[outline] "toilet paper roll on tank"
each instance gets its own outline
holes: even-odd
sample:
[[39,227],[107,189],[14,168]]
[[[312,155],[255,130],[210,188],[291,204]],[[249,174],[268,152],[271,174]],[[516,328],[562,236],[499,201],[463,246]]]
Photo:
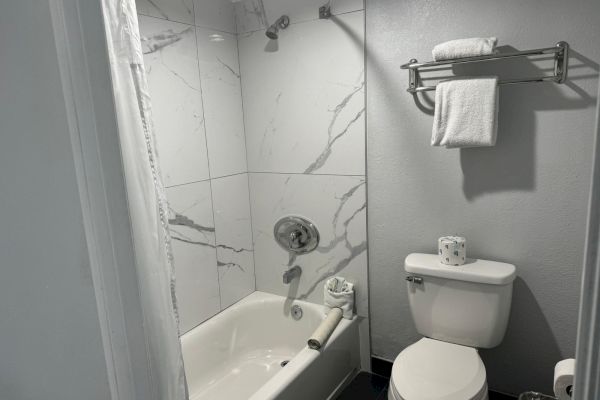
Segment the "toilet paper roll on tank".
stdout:
[[459,236],[443,236],[438,239],[438,252],[440,259],[440,263],[453,266],[459,266],[465,264],[466,258],[466,238]]

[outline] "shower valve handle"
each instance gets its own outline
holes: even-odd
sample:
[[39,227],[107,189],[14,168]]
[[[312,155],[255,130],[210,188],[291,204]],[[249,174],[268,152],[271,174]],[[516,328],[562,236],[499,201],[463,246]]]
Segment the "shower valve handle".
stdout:
[[312,251],[318,246],[319,240],[319,234],[317,229],[311,222],[304,218],[297,216],[287,216],[282,218],[275,224],[274,231],[274,237],[278,244],[286,251],[298,254],[304,254]]
[[289,247],[295,249],[297,249],[302,248],[305,242],[306,234],[306,232],[302,230],[302,228],[294,230],[289,233]]

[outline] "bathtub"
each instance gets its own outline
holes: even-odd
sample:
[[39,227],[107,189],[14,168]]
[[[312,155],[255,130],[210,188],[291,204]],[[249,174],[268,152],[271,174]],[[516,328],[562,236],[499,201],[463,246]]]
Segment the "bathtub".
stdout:
[[[325,316],[326,310],[323,306],[256,291],[182,336],[181,340],[190,400],[259,400],[274,399],[289,400],[302,399],[323,400],[331,398],[353,377],[360,367],[360,358],[358,324],[356,317],[352,320],[342,320],[324,347],[319,351],[308,348],[306,344],[309,337]],[[291,317],[291,309],[295,304],[302,308],[302,316],[298,321]]]

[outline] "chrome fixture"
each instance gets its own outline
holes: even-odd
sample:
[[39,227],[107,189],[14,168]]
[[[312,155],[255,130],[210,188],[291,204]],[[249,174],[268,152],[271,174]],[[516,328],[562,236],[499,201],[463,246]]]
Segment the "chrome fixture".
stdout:
[[301,268],[298,266],[294,266],[294,267],[284,272],[283,277],[283,283],[286,284],[290,284],[291,281],[295,278],[300,276],[301,274]]
[[410,93],[415,93],[435,90],[437,86],[423,86],[420,73],[431,68],[438,71],[440,66],[460,64],[489,61],[520,57],[539,56],[553,56],[554,62],[553,74],[549,75],[525,78],[500,80],[499,85],[506,85],[537,82],[554,82],[560,84],[564,83],[567,78],[568,71],[569,51],[569,46],[567,42],[561,41],[553,47],[505,53],[498,53],[487,55],[459,58],[454,59],[419,63],[416,59],[411,59],[408,63],[401,66],[400,69],[407,69],[409,74],[409,86],[407,90]]
[[423,282],[423,278],[416,276],[412,276],[410,275],[406,277],[406,281],[416,284],[422,284]]
[[303,311],[301,307],[298,305],[293,305],[291,308],[291,314],[293,319],[295,320],[299,320],[301,319],[303,315]]
[[300,254],[311,252],[318,246],[320,237],[316,226],[311,222],[304,218],[296,216],[288,216],[282,218],[275,224],[274,231],[274,235],[275,239],[282,248],[289,252]]
[[280,29],[285,29],[289,26],[290,22],[290,20],[288,16],[287,15],[283,15],[278,19],[268,28],[266,32],[266,36],[270,39],[274,40],[278,39],[278,33]]

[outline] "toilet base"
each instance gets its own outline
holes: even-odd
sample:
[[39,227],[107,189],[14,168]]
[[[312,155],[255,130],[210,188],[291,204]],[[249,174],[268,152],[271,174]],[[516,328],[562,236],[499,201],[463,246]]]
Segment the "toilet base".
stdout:
[[[404,399],[399,395],[395,392],[393,384],[393,383],[390,379],[390,383],[388,388],[387,399],[390,400],[413,400],[411,399]],[[487,384],[486,384],[482,391],[475,396],[474,398],[468,400],[489,400]],[[445,400],[443,399],[438,399],[441,400]]]

